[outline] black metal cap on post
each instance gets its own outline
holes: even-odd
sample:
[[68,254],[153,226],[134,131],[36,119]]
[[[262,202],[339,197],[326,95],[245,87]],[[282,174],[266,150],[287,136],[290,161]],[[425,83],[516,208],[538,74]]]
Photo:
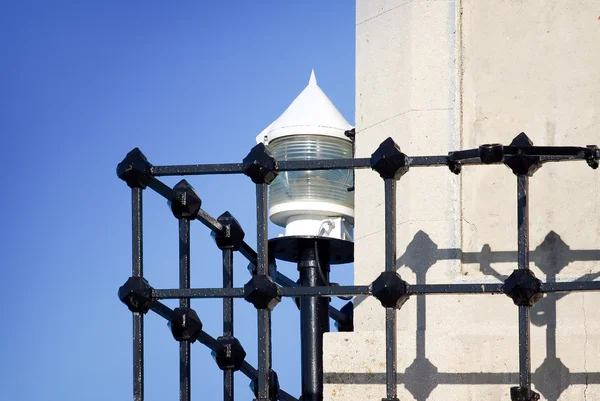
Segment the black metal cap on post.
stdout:
[[139,148],[135,148],[126,155],[126,156],[118,165],[116,171],[119,178],[126,182],[130,188],[140,188],[145,189],[152,180],[153,179],[152,172],[152,166],[148,161],[146,157]]
[[184,178],[172,188],[178,196],[178,202],[169,202],[169,205],[174,216],[179,219],[184,218],[188,220],[192,220],[196,218],[201,207],[202,202],[195,190]]
[[218,248],[222,250],[227,249],[239,250],[244,240],[245,234],[239,222],[227,211],[217,218],[217,221],[220,222],[223,227],[223,232],[219,233],[212,231],[211,236],[215,241]]
[[507,157],[504,161],[504,164],[510,168],[515,175],[522,175],[531,176],[541,167],[542,163],[539,156],[527,156],[520,154],[520,148],[526,148],[533,147],[533,143],[529,137],[524,133],[521,133],[515,137],[509,146],[517,149],[517,155]]
[[197,314],[193,309],[185,307],[174,308],[174,313],[179,317],[174,321],[169,324],[173,336],[176,341],[188,341],[192,343],[196,341],[201,333],[203,325]]
[[408,171],[408,156],[401,152],[400,148],[391,137],[383,141],[378,148],[372,155],[370,160],[371,168],[379,173],[382,178],[387,179],[398,179]]
[[246,353],[238,339],[232,336],[222,336],[217,338],[217,340],[221,346],[215,353],[215,359],[217,364],[221,370],[226,370],[231,369],[237,372],[241,367],[246,357]]
[[384,271],[371,285],[373,295],[381,302],[382,306],[400,309],[403,304],[407,301],[409,297],[407,284],[396,271]]
[[120,287],[118,291],[118,297],[128,308],[132,312],[147,313],[154,301],[152,295],[153,288],[149,284],[146,279],[139,277],[130,277],[123,286]]
[[264,309],[273,310],[276,305],[281,301],[281,295],[279,286],[272,281],[267,275],[254,275],[251,279],[244,287],[244,299],[254,305],[258,309]]
[[541,282],[530,269],[516,269],[505,281],[503,287],[503,292],[512,299],[515,305],[531,307],[544,296],[541,290]]
[[537,401],[540,399],[540,395],[532,390],[524,387],[511,387],[510,392],[511,397],[511,401]]
[[245,175],[249,176],[254,183],[259,184],[269,184],[277,177],[278,173],[276,169],[275,159],[274,159],[269,151],[263,143],[260,143],[253,148],[243,161],[243,170]]
[[197,216],[201,208],[202,202],[199,196],[193,187],[189,183],[187,180],[183,179],[173,187],[174,192],[177,194],[178,202],[168,202],[174,216],[179,219],[184,218],[188,220],[194,220]]

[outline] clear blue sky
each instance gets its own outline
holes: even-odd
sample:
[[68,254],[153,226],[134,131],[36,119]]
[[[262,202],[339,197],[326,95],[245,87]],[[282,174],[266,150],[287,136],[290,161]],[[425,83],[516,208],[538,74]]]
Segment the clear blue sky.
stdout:
[[[313,67],[320,85],[351,124],[354,120],[354,1],[244,1],[222,2],[194,1],[12,1],[0,4],[0,164],[2,168],[2,267],[0,315],[3,321],[0,337],[0,400],[21,401],[48,400],[123,401],[132,399],[131,315],[117,299],[117,289],[131,273],[130,191],[115,175],[115,166],[132,147],[140,147],[153,164],[238,162],[247,154],[257,133],[277,117],[306,84]],[[147,190],[144,197],[145,275],[156,288],[177,287],[177,223],[159,196]],[[146,323],[146,400],[178,400],[178,348],[163,320],[149,313]],[[254,188],[247,177],[190,178],[204,202],[204,209],[216,216],[228,209],[243,223],[249,243],[255,242]],[[299,314],[288,298],[274,310],[274,365],[284,389],[299,396]],[[221,286],[220,255],[202,224],[192,225],[192,286],[197,287]],[[195,400],[218,400],[221,396],[221,375],[206,347],[193,345],[193,396]],[[248,360],[256,365],[256,315],[252,305],[236,300],[236,333],[249,353]],[[192,302],[210,334],[221,333],[221,302],[216,300]],[[236,374],[237,400],[252,400],[247,379]],[[249,278],[242,256],[237,256],[235,284],[241,287]],[[334,281],[349,282],[352,276],[348,266],[333,270]],[[298,276],[293,265],[280,268],[294,279]],[[164,181],[173,186],[179,177]]]

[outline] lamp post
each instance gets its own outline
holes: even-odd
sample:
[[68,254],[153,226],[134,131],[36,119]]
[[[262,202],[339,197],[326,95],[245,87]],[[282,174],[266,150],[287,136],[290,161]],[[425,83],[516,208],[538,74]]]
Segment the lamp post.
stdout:
[[[269,240],[269,247],[272,258],[297,263],[300,279],[300,285],[308,287],[328,286],[330,264],[350,263],[353,259],[352,231],[354,212],[353,174],[351,170],[324,170],[320,171],[282,171],[269,187],[269,217],[274,224],[285,227],[285,235]],[[257,136],[257,143],[265,143],[277,162],[353,158],[353,142],[344,133],[352,128],[317,84],[313,70],[307,86],[278,118]],[[313,296],[300,299],[301,328],[302,401],[323,401],[323,333],[329,331],[328,298]]]

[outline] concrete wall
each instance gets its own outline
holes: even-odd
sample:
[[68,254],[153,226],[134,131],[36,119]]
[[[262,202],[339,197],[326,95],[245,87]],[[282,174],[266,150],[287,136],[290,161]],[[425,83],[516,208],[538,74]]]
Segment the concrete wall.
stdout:
[[[600,4],[597,0],[459,0],[453,1],[357,0],[356,118],[357,157],[367,157],[390,135],[408,155],[446,154],[450,150],[473,148],[484,143],[507,143],[524,130],[537,145],[581,145],[600,144]],[[516,266],[516,177],[503,166],[465,167],[459,177],[442,168],[414,168],[398,182],[397,225],[397,270],[408,283],[501,282]],[[398,388],[400,400],[510,400],[509,388],[518,382],[518,350],[517,307],[504,295],[444,296],[412,297],[398,313]],[[532,270],[543,281],[599,278],[600,274],[600,173],[581,162],[545,164],[530,181],[530,239]],[[532,311],[532,363],[534,388],[547,400],[600,400],[600,293],[575,293],[546,296]],[[374,298],[356,300],[355,333],[330,333],[325,338],[326,400],[380,400],[385,394],[384,310]],[[369,284],[383,271],[383,183],[373,171],[356,172],[355,284]]]

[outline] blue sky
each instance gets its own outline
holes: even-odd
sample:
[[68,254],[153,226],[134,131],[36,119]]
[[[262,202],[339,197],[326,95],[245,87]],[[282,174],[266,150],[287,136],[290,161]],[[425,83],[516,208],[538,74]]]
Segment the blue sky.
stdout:
[[[131,273],[130,191],[115,175],[115,166],[131,148],[139,146],[153,164],[238,162],[247,154],[257,133],[277,117],[305,86],[313,67],[321,87],[351,124],[354,119],[354,3],[350,1],[293,1],[167,2],[133,1],[4,1],[0,7],[0,162],[3,172],[2,221],[2,269],[0,314],[5,322],[0,333],[0,399],[13,401],[54,400],[118,401],[132,399],[131,315],[115,296],[118,288]],[[159,196],[147,190],[144,197],[145,275],[156,288],[177,287],[177,223]],[[146,400],[178,400],[178,344],[172,339],[164,321],[150,314],[146,320]],[[191,177],[207,211],[216,216],[227,209],[241,221],[250,243],[255,241],[254,187],[246,177]],[[286,299],[274,311],[274,366],[286,391],[299,396],[299,315],[292,301]],[[192,225],[192,287],[221,286],[220,255],[206,229],[198,223]],[[203,345],[193,345],[193,400],[216,400],[221,398],[221,374]],[[249,354],[248,360],[256,366],[256,321],[254,308],[242,300],[235,302],[236,333]],[[217,337],[221,330],[221,300],[192,302],[208,332]],[[244,259],[236,254],[235,286],[242,286],[249,278]],[[237,400],[252,400],[247,379],[236,374]],[[333,280],[351,282],[351,269],[346,265],[333,270]],[[279,266],[294,280],[298,274],[293,266]],[[173,186],[180,177],[164,180]]]

